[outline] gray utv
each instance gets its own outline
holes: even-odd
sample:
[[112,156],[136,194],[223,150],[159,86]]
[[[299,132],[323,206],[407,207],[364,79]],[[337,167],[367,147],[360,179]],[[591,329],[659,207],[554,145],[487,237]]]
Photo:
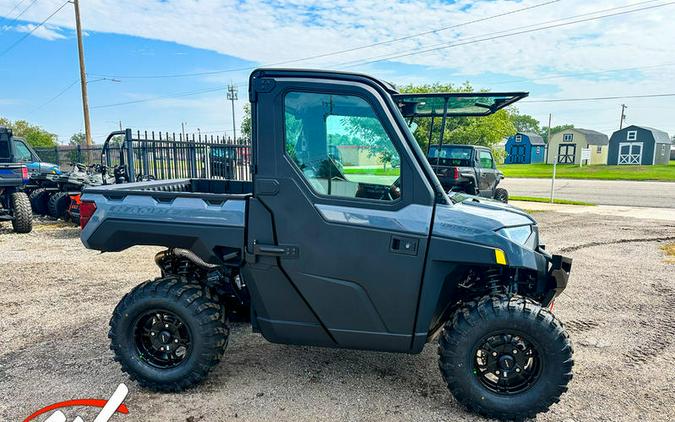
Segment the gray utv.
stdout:
[[[455,399],[475,412],[501,419],[522,419],[544,412],[564,394],[572,375],[572,346],[563,326],[551,311],[554,300],[567,285],[572,260],[547,253],[540,243],[537,223],[527,213],[498,202],[458,201],[447,195],[407,125],[400,107],[417,107],[384,82],[359,74],[304,70],[266,69],[252,72],[248,93],[252,111],[252,181],[189,179],[144,182],[85,188],[80,209],[83,243],[89,248],[104,251],[121,251],[135,245],[155,245],[167,247],[155,257],[162,276],[138,285],[123,297],[110,320],[111,347],[123,370],[144,387],[159,391],[179,391],[200,382],[219,361],[229,340],[228,319],[249,320],[254,332],[275,343],[419,354],[428,342],[438,343],[440,371]],[[489,114],[527,94],[464,95],[454,108],[447,105],[448,115]]]

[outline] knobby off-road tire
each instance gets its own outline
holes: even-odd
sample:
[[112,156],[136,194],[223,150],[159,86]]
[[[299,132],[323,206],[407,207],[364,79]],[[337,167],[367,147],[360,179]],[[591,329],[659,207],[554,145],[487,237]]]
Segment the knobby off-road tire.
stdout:
[[48,211],[50,216],[57,219],[61,218],[65,218],[68,209],[71,201],[70,196],[65,192],[56,192],[50,196],[48,203]]
[[496,200],[504,203],[508,203],[509,196],[507,190],[503,188],[496,188],[494,194],[494,199]]
[[[538,413],[547,411],[551,405],[558,402],[572,377],[573,351],[569,338],[562,325],[549,310],[530,300],[522,297],[492,296],[468,304],[454,315],[453,320],[446,323],[439,341],[439,367],[451,393],[459,402],[470,410],[491,418],[506,420],[521,420],[534,417]],[[495,391],[488,371],[482,372],[487,366],[482,366],[482,356],[495,354],[495,369],[501,370],[506,366],[510,368],[504,374],[524,376],[526,369],[520,369],[516,375],[515,359],[506,356],[519,348],[515,343],[530,345],[537,360],[530,373],[532,378],[510,391]],[[508,346],[498,347],[499,342],[508,339],[513,342],[505,342]],[[521,359],[527,356],[522,354],[512,356]]]
[[13,214],[12,226],[16,233],[28,233],[32,231],[32,213],[30,201],[27,195],[23,192],[13,192],[10,199],[12,204]]
[[[192,284],[181,278],[171,276],[144,282],[127,293],[114,310],[110,323],[109,337],[111,341],[111,349],[124,372],[143,387],[156,391],[167,392],[178,392],[198,383],[205,378],[213,367],[218,364],[227,345],[229,334],[223,305],[219,303],[216,296],[207,288],[196,284]],[[169,365],[162,365],[163,361],[145,347],[144,338],[151,338],[141,336],[144,327],[156,320],[158,314],[162,316],[161,323],[162,328],[166,324],[168,331],[174,330],[174,337],[169,336],[169,347],[180,337],[182,344],[188,338],[186,350],[180,362]],[[161,328],[160,332],[151,335],[154,342],[168,332]],[[170,314],[174,318],[166,318]]]
[[39,215],[46,215],[48,212],[48,205],[50,193],[43,188],[38,188],[31,192],[29,196],[33,213]]

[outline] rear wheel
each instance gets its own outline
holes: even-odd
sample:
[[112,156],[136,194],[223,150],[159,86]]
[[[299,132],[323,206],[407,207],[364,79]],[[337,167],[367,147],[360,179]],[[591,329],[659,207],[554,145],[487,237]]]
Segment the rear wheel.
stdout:
[[13,228],[16,233],[28,233],[32,231],[32,213],[30,201],[27,195],[23,192],[13,192],[10,199],[12,204],[13,219],[12,222]]
[[494,194],[494,199],[498,201],[500,201],[504,203],[508,203],[508,198],[509,198],[507,190],[502,188],[496,188]]
[[71,200],[69,195],[65,192],[56,192],[49,197],[48,207],[49,215],[54,218],[58,219],[61,218],[65,218],[68,209],[70,205]]
[[43,188],[38,188],[31,192],[30,196],[29,196],[33,213],[40,215],[45,215],[48,213],[49,191],[47,191]]
[[113,352],[123,371],[142,386],[157,391],[174,392],[183,390],[201,381],[219,361],[226,347],[229,333],[225,320],[225,309],[208,288],[171,276],[146,282],[136,287],[124,297],[116,307],[110,322],[109,336]]
[[452,321],[446,324],[439,342],[439,367],[450,391],[459,402],[471,410],[491,418],[520,420],[533,417],[538,413],[547,411],[567,389],[567,385],[572,377],[573,351],[569,338],[561,324],[549,311],[533,301],[522,297],[493,296],[471,303],[456,313]]

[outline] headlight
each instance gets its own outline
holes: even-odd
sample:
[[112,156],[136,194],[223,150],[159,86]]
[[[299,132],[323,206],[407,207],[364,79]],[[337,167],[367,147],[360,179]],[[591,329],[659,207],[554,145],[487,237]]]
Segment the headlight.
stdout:
[[537,230],[531,225],[526,225],[524,226],[508,227],[497,230],[497,233],[506,238],[520,245],[528,247],[534,250],[536,248],[538,241]]

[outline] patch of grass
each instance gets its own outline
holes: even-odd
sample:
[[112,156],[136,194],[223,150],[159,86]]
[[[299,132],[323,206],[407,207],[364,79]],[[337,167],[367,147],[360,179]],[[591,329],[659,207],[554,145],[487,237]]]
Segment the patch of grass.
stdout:
[[666,262],[675,264],[675,243],[669,243],[667,244],[662,246],[662,249],[666,255]]
[[[579,167],[578,165],[556,165],[556,178],[581,179],[626,180],[675,181],[675,161],[671,161],[669,165],[639,166],[616,166],[596,165]],[[504,173],[506,177],[521,178],[552,178],[553,165],[547,164],[510,164],[499,166],[499,169]]]
[[[549,198],[536,197],[524,196],[510,196],[509,200],[519,201],[534,202],[547,203],[551,203]],[[557,204],[576,205],[585,206],[594,206],[595,204],[579,201],[559,199],[554,198],[553,204]]]
[[400,176],[400,168],[389,168],[385,169],[380,167],[378,168],[350,168],[348,167],[343,169],[343,174],[362,175],[366,175],[389,176]]

